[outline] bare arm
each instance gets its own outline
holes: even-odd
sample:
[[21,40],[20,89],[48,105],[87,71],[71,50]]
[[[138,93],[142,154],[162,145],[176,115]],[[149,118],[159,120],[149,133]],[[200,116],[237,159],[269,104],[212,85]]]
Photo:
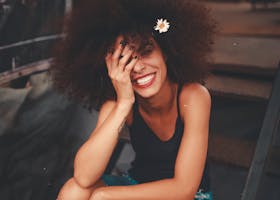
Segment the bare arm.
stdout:
[[97,125],[90,137],[82,146],[79,150],[75,158],[74,165],[74,178],[77,182],[81,186],[86,188],[92,186],[100,177],[103,173],[106,167],[118,140],[119,133],[124,123],[129,110],[128,111],[127,105],[118,104],[115,102],[110,101],[103,105],[100,111],[98,120]]
[[192,85],[185,86],[182,91],[180,97],[180,110],[185,124],[185,127],[181,143],[177,157],[175,168],[175,174],[173,178],[142,184],[130,186],[123,186],[105,187],[97,189],[93,194],[91,200],[147,200],[151,199],[170,200],[170,199],[183,200],[193,199],[198,189],[203,172],[206,158],[208,143],[208,132],[211,100],[208,91],[202,86],[198,84],[190,84]]
[[108,73],[117,95],[117,102],[108,102],[102,107],[96,128],[86,143],[81,147],[76,156],[74,164],[74,178],[81,187],[87,188],[92,186],[100,177],[103,173],[110,158],[117,142],[119,133],[131,109],[135,99],[130,77],[130,72],[137,62],[137,58],[130,59],[134,51],[128,47],[124,47],[120,42],[122,38],[118,37],[116,44],[116,49],[113,54],[108,54],[105,60],[107,65]]

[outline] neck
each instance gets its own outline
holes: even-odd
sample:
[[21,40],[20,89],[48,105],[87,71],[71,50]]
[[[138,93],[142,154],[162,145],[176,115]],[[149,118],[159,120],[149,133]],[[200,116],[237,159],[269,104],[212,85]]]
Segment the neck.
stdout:
[[162,115],[167,113],[168,115],[172,109],[176,108],[176,105],[178,85],[174,83],[168,82],[164,84],[158,93],[152,97],[148,98],[143,98],[139,97],[137,98],[139,107],[140,109],[141,110],[150,115]]

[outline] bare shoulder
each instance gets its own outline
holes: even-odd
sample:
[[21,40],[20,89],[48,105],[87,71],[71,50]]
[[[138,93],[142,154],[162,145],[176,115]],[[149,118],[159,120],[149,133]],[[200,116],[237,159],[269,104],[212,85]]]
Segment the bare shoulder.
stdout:
[[185,84],[182,88],[182,89],[179,95],[179,106],[181,113],[182,117],[184,116],[185,110],[189,110],[189,108],[194,108],[192,109],[199,110],[203,109],[205,110],[209,110],[211,106],[211,97],[207,88],[201,84],[197,83],[188,83],[190,84]]
[[182,99],[183,101],[187,100],[188,101],[198,101],[196,100],[203,101],[209,101],[211,98],[209,92],[207,88],[201,84],[197,83],[191,83],[189,84],[185,84],[182,88],[180,95],[180,100]]

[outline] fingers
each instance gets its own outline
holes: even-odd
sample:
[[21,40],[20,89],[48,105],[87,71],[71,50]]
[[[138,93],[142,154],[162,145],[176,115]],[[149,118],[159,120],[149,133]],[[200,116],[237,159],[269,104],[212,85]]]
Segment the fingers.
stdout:
[[124,48],[124,44],[122,43],[120,43],[117,47],[112,56],[111,66],[114,67],[118,66],[119,60],[119,59]]
[[116,49],[112,54],[110,53],[108,53],[105,59],[107,66],[109,72],[121,70],[119,71],[131,71],[132,67],[136,64],[137,57],[132,57],[133,53],[134,53],[133,49],[129,46],[124,44],[124,43],[122,40],[119,45],[118,45]]
[[117,67],[117,64],[118,66],[120,56],[124,48],[123,47],[123,43],[120,43],[114,52],[111,52],[107,53],[106,57],[105,58],[106,64],[109,72],[110,70],[111,72],[112,68]]
[[119,60],[119,62],[118,67],[120,67],[123,71],[124,69],[129,61],[130,61],[131,57],[133,53],[133,50],[126,46],[123,51],[122,54],[122,56]]
[[136,64],[138,60],[138,57],[137,56],[133,56],[133,57],[130,62],[126,65],[124,71],[125,69],[125,73],[126,71],[129,75],[132,69],[133,69]]
[[112,54],[110,53],[108,53],[105,58],[106,65],[108,69],[109,72],[111,70],[112,60]]

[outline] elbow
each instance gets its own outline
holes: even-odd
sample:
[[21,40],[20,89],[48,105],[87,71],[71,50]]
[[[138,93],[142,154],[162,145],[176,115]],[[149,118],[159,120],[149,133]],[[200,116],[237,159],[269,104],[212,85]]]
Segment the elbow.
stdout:
[[80,187],[84,189],[91,189],[96,185],[94,184],[99,183],[101,177],[103,173],[103,170],[99,167],[93,168],[95,167],[89,166],[86,162],[86,161],[77,159],[77,155],[74,162],[74,169],[73,178]]
[[195,196],[195,193],[186,191],[187,190],[182,189],[181,192],[178,193],[177,191],[176,198],[176,199],[181,200],[194,200]]
[[183,197],[180,199],[185,200],[194,200],[195,197],[195,193],[191,192],[184,192],[184,195],[183,193],[181,197]]
[[99,170],[99,171],[93,169],[89,169],[86,165],[86,164],[79,162],[78,164],[77,159],[74,162],[74,172],[73,177],[74,179],[81,188],[88,189],[93,187],[100,178],[103,172]]
[[80,161],[79,156],[79,152],[78,152],[74,161],[74,171],[73,178],[78,185],[82,188],[86,189],[91,188],[94,184],[94,180],[91,175],[88,174],[87,171],[85,163]]
[[[176,193],[176,199],[181,200],[194,200],[197,190],[195,187],[191,187],[190,184],[187,184],[183,182],[178,181],[180,182],[178,182],[176,181],[175,187],[177,192]],[[178,192],[179,191],[181,192]]]
[[74,178],[75,181],[81,188],[86,189],[91,188],[93,185],[94,184],[91,179],[90,179],[82,173],[80,173],[75,171],[74,174],[73,178]]

